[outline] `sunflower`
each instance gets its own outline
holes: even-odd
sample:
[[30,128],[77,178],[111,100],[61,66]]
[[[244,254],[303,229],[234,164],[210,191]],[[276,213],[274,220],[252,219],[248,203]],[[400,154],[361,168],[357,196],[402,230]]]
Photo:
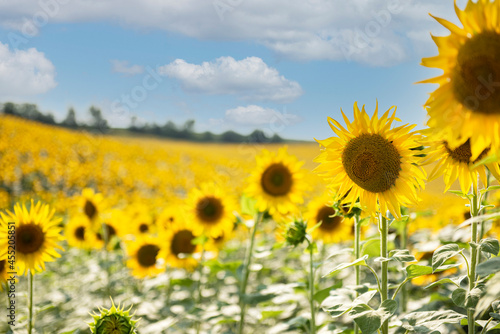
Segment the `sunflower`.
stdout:
[[236,203],[228,193],[221,188],[212,183],[203,183],[199,189],[193,188],[188,197],[186,205],[187,205],[188,219],[196,223],[199,229],[205,233],[210,237],[217,237],[225,233],[232,231],[234,225],[235,217],[233,212],[236,210]]
[[3,290],[7,283],[7,279],[11,278],[10,277],[10,275],[8,273],[8,265],[7,258],[2,259],[4,260],[0,260],[0,291],[4,291]]
[[461,192],[466,193],[470,190],[472,184],[477,190],[478,175],[484,185],[487,185],[487,179],[486,166],[493,175],[499,178],[500,172],[499,164],[493,163],[489,163],[475,167],[472,166],[487,156],[490,148],[485,148],[477,158],[473,159],[471,149],[470,138],[461,145],[453,149],[449,145],[447,141],[441,140],[432,140],[428,142],[429,148],[428,152],[427,163],[437,162],[429,177],[429,182],[443,174],[445,185],[445,193],[457,179],[460,181]]
[[81,195],[77,200],[78,202],[78,207],[81,211],[81,212],[87,216],[89,220],[94,221],[98,218],[100,214],[104,209],[104,202],[103,195],[99,193],[95,193],[93,189],[89,188],[84,188]]
[[89,249],[93,243],[95,236],[91,230],[91,225],[86,215],[77,215],[71,219],[65,227],[64,235],[69,245],[75,247],[82,249]]
[[196,268],[197,262],[193,255],[202,251],[200,245],[193,244],[193,242],[199,235],[199,231],[187,225],[185,218],[183,216],[179,216],[179,221],[174,225],[167,229],[161,229],[159,235],[161,246],[159,257],[165,260],[165,262],[173,267],[192,269]]
[[[59,219],[54,218],[54,210],[50,210],[49,205],[44,205],[40,202],[36,203],[32,200],[29,209],[23,204],[17,203],[14,208],[14,212],[8,211],[0,214],[4,226],[7,226],[9,222],[15,222],[16,262],[18,275],[27,275],[28,270],[37,272],[45,270],[45,262],[50,262],[61,256],[55,249],[64,249],[57,243],[63,239],[60,234]],[[4,228],[0,231],[0,258],[6,257],[8,246],[8,229]]]
[[428,126],[443,133],[450,149],[455,150],[461,145],[469,141],[471,156],[471,160],[476,160],[482,153],[485,147],[490,147],[493,153],[498,153],[500,149],[500,25],[499,17],[500,1],[479,0],[475,3],[469,0],[464,10],[459,9],[455,2],[455,11],[463,27],[459,27],[449,21],[435,17],[436,20],[450,31],[450,35],[443,37],[432,37],[438,48],[439,52],[437,56],[422,59],[423,66],[441,69],[445,72],[441,75],[421,82],[439,84],[439,88],[434,91],[426,103],[429,116]]
[[109,249],[114,249],[121,237],[123,237],[126,233],[124,232],[130,224],[130,222],[126,215],[121,211],[117,209],[102,213],[98,220],[94,221],[92,225],[92,230],[94,233],[94,248],[98,249],[102,248],[106,244]]
[[153,277],[163,272],[165,268],[158,260],[159,259],[158,255],[160,251],[160,241],[157,237],[145,236],[141,235],[134,241],[126,242],[126,250],[129,257],[127,261],[127,265],[132,271],[132,275],[137,278]]
[[332,206],[333,202],[329,196],[325,195],[317,198],[311,201],[303,218],[307,221],[309,229],[310,228],[321,222],[321,225],[312,231],[311,234],[313,240],[321,239],[326,243],[338,243],[352,239],[354,234],[354,223],[352,218],[345,218],[341,215],[338,215],[336,211]]
[[141,234],[150,234],[154,233],[156,229],[153,220],[153,218],[150,213],[150,209],[145,205],[137,203],[133,203],[125,212],[125,214],[129,219],[129,224],[126,229],[126,234],[140,235]]
[[256,206],[259,211],[263,212],[268,210],[270,215],[274,215],[275,213],[286,214],[297,211],[296,204],[303,204],[303,194],[307,188],[307,184],[304,180],[305,175],[305,171],[301,169],[303,162],[298,161],[296,157],[288,154],[286,147],[280,148],[277,154],[264,150],[256,158],[257,167],[248,179],[248,185],[245,191],[249,197],[255,198],[257,202]]
[[[417,141],[422,137],[414,132],[409,131],[415,126],[403,125],[390,130],[393,121],[398,120],[395,116],[396,108],[392,107],[379,118],[378,113],[378,104],[372,119],[367,114],[363,105],[361,112],[355,102],[354,107],[354,121],[351,123],[342,111],[347,130],[334,119],[328,118],[330,127],[339,136],[317,141],[324,147],[322,153],[314,161],[321,163],[315,170],[327,180],[331,188],[337,190],[334,201],[338,200],[344,203],[351,203],[351,209],[359,198],[360,205],[367,208],[366,213],[371,215],[379,212],[384,214],[389,210],[395,218],[401,216],[400,208],[418,202],[417,190],[424,187],[425,171],[419,166],[421,158],[416,155],[413,149],[422,145]],[[389,112],[394,108],[393,114],[389,117]]]

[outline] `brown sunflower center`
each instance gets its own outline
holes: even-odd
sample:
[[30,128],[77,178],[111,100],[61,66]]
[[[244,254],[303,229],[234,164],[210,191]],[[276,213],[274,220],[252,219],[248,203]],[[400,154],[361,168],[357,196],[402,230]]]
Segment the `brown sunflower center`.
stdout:
[[196,250],[196,245],[193,245],[192,242],[195,238],[191,231],[187,230],[181,230],[176,232],[172,239],[171,246],[171,250],[173,254],[177,256],[181,253],[191,254]]
[[85,227],[81,226],[80,226],[76,228],[74,234],[75,238],[81,241],[85,240],[84,239],[85,231]]
[[142,267],[149,267],[155,265],[159,249],[160,248],[155,245],[149,244],[143,246],[138,250],[137,255],[137,259],[139,263]]
[[16,250],[21,253],[25,254],[29,254],[34,253],[39,250],[42,246],[45,239],[45,234],[40,226],[33,224],[25,224],[19,226],[16,231]]
[[292,175],[289,169],[284,165],[280,163],[271,164],[263,173],[261,179],[261,185],[263,189],[268,195],[275,196],[281,196],[285,195],[289,193],[292,187],[293,183]]
[[6,268],[6,260],[0,260],[0,273],[4,272],[5,268]]
[[383,192],[394,186],[401,170],[401,165],[399,153],[393,144],[378,134],[363,134],[358,137],[350,140],[343,151],[342,158],[342,163],[345,170],[352,181],[365,190],[375,193]]
[[335,230],[341,222],[342,221],[342,217],[338,216],[332,216],[335,214],[335,210],[331,207],[323,206],[318,212],[316,217],[316,221],[318,222],[322,222],[320,226],[319,225],[319,229],[326,232],[330,232]]
[[141,233],[145,233],[149,231],[149,225],[145,223],[141,223],[139,226],[139,230]]
[[97,214],[97,209],[95,205],[91,201],[87,200],[86,201],[84,205],[84,212],[87,217],[92,220],[93,219],[94,219]]
[[109,241],[113,236],[117,235],[116,230],[114,227],[106,223],[104,223],[103,226],[103,228],[106,232],[106,234]]
[[479,161],[485,157],[490,149],[488,148],[482,151],[478,158],[472,162],[471,160],[472,154],[471,149],[470,142],[469,138],[465,143],[461,145],[454,149],[450,149],[446,140],[444,143],[445,148],[452,159],[457,162],[469,164],[470,163],[475,163]]
[[209,223],[215,223],[221,218],[223,214],[224,208],[220,199],[213,197],[204,197],[199,200],[196,206],[196,214],[199,219],[204,222]]
[[485,31],[474,36],[465,42],[458,52],[457,63],[452,73],[452,81],[455,98],[466,107],[475,112],[486,114],[500,114],[500,34],[492,31]]

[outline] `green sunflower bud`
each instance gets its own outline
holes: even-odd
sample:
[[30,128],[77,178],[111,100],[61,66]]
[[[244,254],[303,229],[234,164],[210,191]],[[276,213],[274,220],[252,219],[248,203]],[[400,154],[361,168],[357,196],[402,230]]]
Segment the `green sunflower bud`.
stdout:
[[91,314],[94,320],[94,323],[89,323],[91,333],[96,334],[137,334],[136,327],[136,323],[140,320],[132,320],[132,315],[129,313],[132,307],[132,305],[127,311],[119,305],[115,306],[113,301],[111,298],[112,304],[111,309],[99,308],[100,314]]
[[295,247],[299,245],[305,241],[306,239],[307,232],[306,231],[307,227],[307,223],[305,222],[301,219],[297,220],[296,220],[288,225],[285,235],[285,239],[287,243],[288,244]]

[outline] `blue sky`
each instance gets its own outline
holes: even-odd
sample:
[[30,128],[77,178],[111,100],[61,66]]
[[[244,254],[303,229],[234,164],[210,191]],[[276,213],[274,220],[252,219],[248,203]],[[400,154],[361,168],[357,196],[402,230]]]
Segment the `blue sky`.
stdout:
[[369,114],[373,111],[377,98],[381,110],[398,105],[397,114],[404,123],[414,123],[423,128],[426,116],[422,106],[434,86],[414,84],[419,80],[438,75],[439,71],[419,66],[422,57],[435,55],[437,50],[428,34],[442,35],[447,32],[428,16],[429,12],[453,20],[453,1],[373,0],[338,1],[334,0],[209,0],[162,1],[74,0],[21,0],[10,4],[0,3],[0,101],[37,103],[41,110],[51,112],[61,121],[70,106],[74,107],[80,120],[86,119],[90,105],[97,105],[114,127],[128,126],[133,115],[141,122],[165,123],[169,119],[179,124],[189,119],[196,119],[196,131],[209,130],[218,133],[231,129],[247,134],[256,128],[288,138],[309,140],[333,136],[326,121],[327,116],[340,118],[340,107],[351,117],[353,103],[366,104]]

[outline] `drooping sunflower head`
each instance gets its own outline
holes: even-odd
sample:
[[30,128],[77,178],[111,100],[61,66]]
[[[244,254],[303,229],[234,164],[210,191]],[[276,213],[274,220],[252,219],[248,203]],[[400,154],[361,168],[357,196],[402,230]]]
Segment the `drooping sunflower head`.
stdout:
[[159,260],[159,255],[161,243],[157,237],[146,236],[142,235],[135,240],[127,242],[126,250],[129,257],[127,261],[127,265],[132,271],[132,275],[137,278],[153,277],[164,271],[164,265]]
[[321,224],[311,232],[313,240],[321,239],[326,243],[338,243],[352,239],[353,233],[353,220],[349,218],[346,218],[333,207],[333,202],[331,197],[327,195],[323,195],[313,200],[308,204],[306,213],[304,215],[310,228],[321,222]]
[[194,188],[190,193],[187,200],[187,211],[189,215],[188,219],[192,220],[200,229],[210,237],[215,237],[225,233],[230,233],[233,228],[235,219],[234,212],[236,209],[236,202],[228,192],[212,183],[203,183],[199,189]]
[[275,212],[284,214],[297,211],[296,205],[303,203],[303,195],[308,187],[306,182],[304,181],[305,171],[301,169],[303,162],[298,161],[296,157],[288,154],[286,147],[282,147],[277,154],[264,150],[256,157],[257,167],[248,179],[248,185],[246,189],[247,196],[257,199],[257,209],[262,212],[268,210],[272,216]]
[[[316,169],[328,182],[330,188],[335,189],[336,193],[334,200],[343,203],[350,203],[351,207],[359,200],[361,206],[366,207],[368,214],[374,214],[378,212],[385,214],[388,210],[396,217],[400,217],[400,207],[410,205],[418,201],[417,190],[424,187],[425,171],[420,167],[421,159],[420,154],[415,154],[413,149],[421,146],[420,140],[421,136],[414,132],[410,132],[414,126],[404,125],[391,129],[392,123],[400,120],[395,117],[395,107],[390,108],[379,119],[378,114],[378,104],[372,119],[368,116],[363,106],[361,111],[355,102],[354,107],[354,122],[350,122],[342,111],[346,125],[346,129],[332,118],[328,118],[330,126],[337,136],[318,141],[324,148],[322,153],[314,161],[321,163]],[[393,108],[393,114],[388,115]]]
[[99,193],[95,193],[93,189],[89,188],[84,188],[82,193],[77,199],[79,211],[84,214],[89,220],[94,221],[97,219],[104,209],[104,200],[103,195]]
[[160,231],[159,237],[162,247],[159,256],[160,258],[165,259],[166,264],[174,267],[190,269],[195,268],[198,262],[195,258],[196,255],[201,252],[201,248],[199,244],[195,244],[195,240],[200,234],[199,229],[194,228],[183,219],[180,221],[171,227],[171,228]]
[[[7,210],[6,214],[1,213],[1,219],[4,226],[8,226],[8,222],[15,222],[15,227],[16,257],[17,273],[20,275],[27,274],[28,270],[36,272],[45,270],[45,263],[53,261],[61,255],[55,249],[64,250],[58,243],[64,238],[60,235],[61,229],[59,226],[61,219],[54,218],[54,210],[50,210],[49,205],[44,205],[40,202],[35,203],[32,199],[29,209],[23,204],[17,203],[13,212]],[[7,251],[8,233],[8,228],[3,228],[0,232],[0,258],[6,255]]]
[[498,13],[500,9],[500,1],[480,0],[476,2],[469,0],[464,10],[459,9],[455,2],[455,10],[462,27],[440,18],[434,18],[450,31],[450,35],[443,37],[432,36],[440,51],[437,56],[422,59],[422,65],[442,69],[444,74],[421,82],[441,85],[431,95],[426,105],[430,117],[428,123],[429,127],[441,132],[452,150],[469,140],[473,160],[477,159],[485,147],[489,147],[495,152],[500,151],[500,25],[498,19]]
[[486,167],[496,178],[500,178],[500,169],[498,163],[487,163],[476,166],[475,164],[485,158],[490,151],[490,147],[484,148],[478,157],[474,159],[471,149],[470,139],[468,139],[462,144],[455,148],[451,148],[447,141],[435,136],[430,135],[426,139],[429,149],[426,163],[435,163],[435,166],[430,175],[428,180],[432,180],[443,175],[445,184],[445,193],[457,179],[460,181],[461,192],[466,193],[470,190],[472,185],[477,190],[478,174],[482,184],[487,185],[487,178]]
[[141,319],[137,320],[132,319],[133,315],[130,315],[131,306],[127,311],[119,305],[116,307],[112,299],[112,307],[109,309],[99,308],[100,314],[91,314],[95,322],[89,324],[90,329],[92,334],[137,334],[137,322]]

